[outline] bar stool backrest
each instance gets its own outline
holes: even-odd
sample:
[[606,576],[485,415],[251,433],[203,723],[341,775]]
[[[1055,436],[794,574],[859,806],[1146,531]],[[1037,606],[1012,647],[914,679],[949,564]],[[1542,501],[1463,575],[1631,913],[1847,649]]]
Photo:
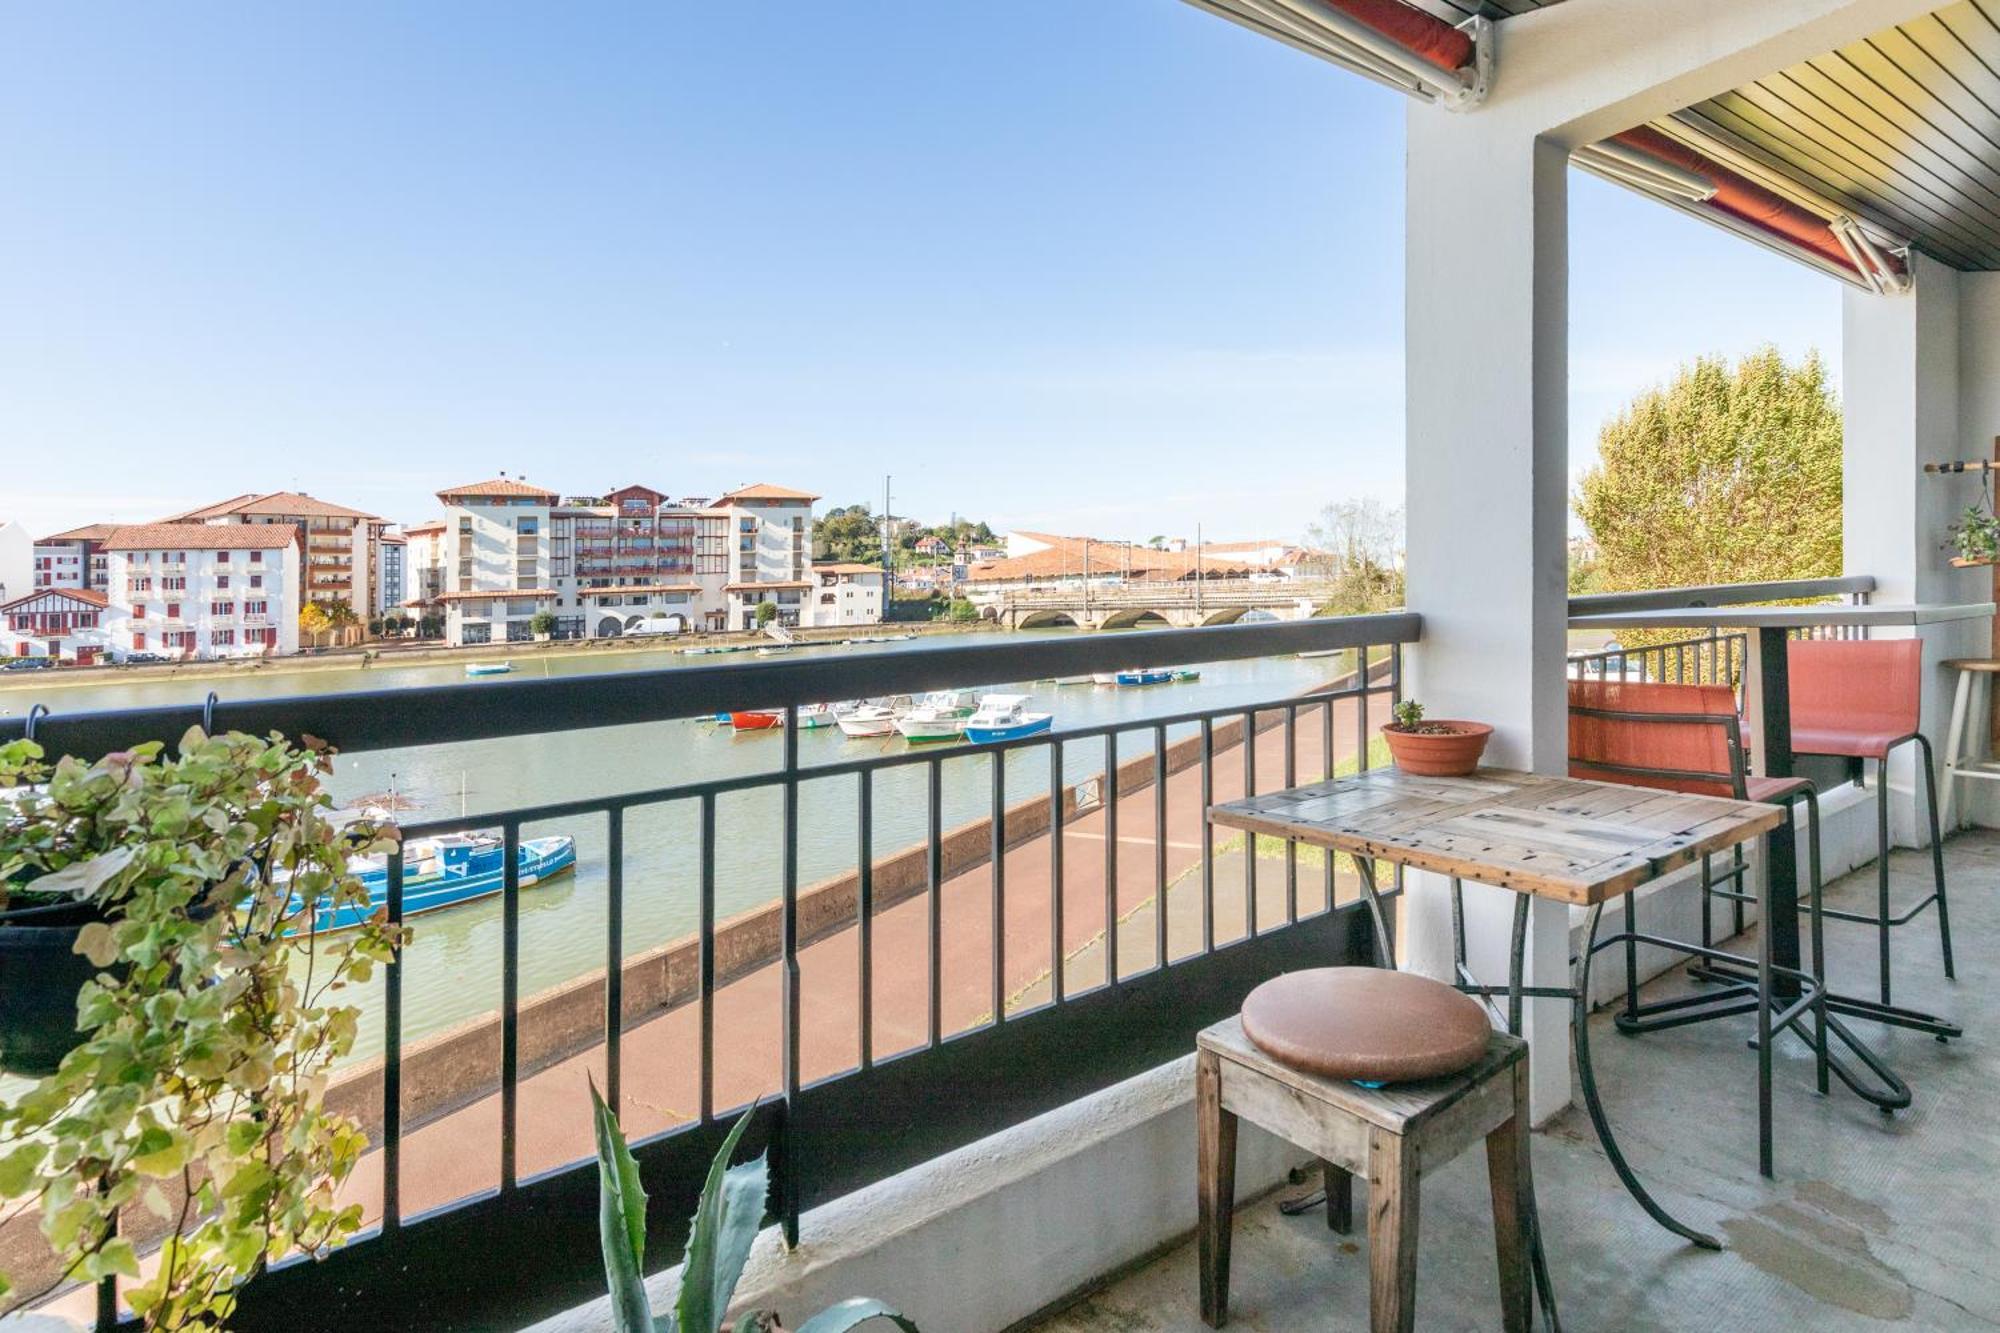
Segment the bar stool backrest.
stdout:
[[1727,685],[1581,679],[1569,681],[1569,770],[1572,777],[1602,780],[1692,794],[1745,798],[1745,769],[1733,689]]
[[1922,643],[1918,638],[1851,640],[1792,640],[1787,659],[1791,725],[1794,732],[1818,731],[1907,737],[1920,731]]

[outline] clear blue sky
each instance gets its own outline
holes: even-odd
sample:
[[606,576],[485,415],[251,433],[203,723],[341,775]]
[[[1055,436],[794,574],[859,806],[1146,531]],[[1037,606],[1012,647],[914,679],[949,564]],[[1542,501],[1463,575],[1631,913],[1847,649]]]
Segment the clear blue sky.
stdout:
[[[12,4],[0,13],[0,508],[43,530],[99,519],[137,520],[242,491],[295,487],[409,523],[433,514],[435,489],[509,470],[570,493],[641,481],[686,494],[762,479],[879,503],[882,473],[895,473],[899,512],[1108,535],[1295,536],[1326,500],[1401,494],[1402,98],[1172,0],[702,4]],[[1573,172],[1573,461],[1617,404],[1695,353],[1817,346],[1838,362],[1839,298],[1834,282]]]

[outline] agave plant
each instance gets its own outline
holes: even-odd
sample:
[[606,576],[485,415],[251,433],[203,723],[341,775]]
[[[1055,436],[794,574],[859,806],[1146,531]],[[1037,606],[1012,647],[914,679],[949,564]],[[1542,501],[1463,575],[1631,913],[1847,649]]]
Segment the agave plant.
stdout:
[[[765,1156],[734,1166],[729,1164],[751,1117],[748,1111],[733,1125],[708,1172],[687,1242],[682,1275],[671,1313],[659,1321],[653,1317],[642,1278],[647,1200],[636,1165],[616,1117],[592,1084],[591,1089],[600,1172],[600,1232],[616,1333],[722,1333],[724,1319],[763,1218],[770,1180]],[[842,1333],[876,1317],[889,1320],[907,1333],[920,1333],[915,1324],[880,1301],[859,1298],[842,1301],[809,1318],[795,1333]],[[776,1312],[751,1309],[734,1321],[734,1333],[779,1333]]]

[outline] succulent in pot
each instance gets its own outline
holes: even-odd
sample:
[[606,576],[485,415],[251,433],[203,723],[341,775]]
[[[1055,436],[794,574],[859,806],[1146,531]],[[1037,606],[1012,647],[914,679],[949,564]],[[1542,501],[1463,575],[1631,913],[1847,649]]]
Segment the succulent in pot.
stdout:
[[[25,1091],[0,1096],[0,1215],[38,1215],[47,1255],[10,1254],[16,1271],[0,1277],[0,1317],[29,1304],[58,1283],[124,1277],[122,1296],[146,1330],[212,1329],[227,1323],[239,1287],[277,1258],[321,1250],[357,1229],[362,1209],[336,1197],[366,1144],[358,1125],[324,1105],[329,1071],[353,1046],[360,1009],[342,1001],[404,937],[378,915],[335,937],[311,929],[317,912],[370,900],[349,859],[396,846],[394,826],[340,818],[322,784],[331,763],[322,745],[191,729],[170,758],[157,742],[88,763],[69,757],[51,766],[31,740],[0,745],[0,1011],[10,1022],[23,998],[19,957],[39,958],[56,1022],[33,1038],[6,1032],[5,1060],[54,1068]],[[62,934],[9,953],[32,930]],[[156,1242],[155,1262],[142,1272],[138,1247]],[[67,972],[58,973],[56,943],[67,943]]]
[[1424,705],[1414,700],[1403,700],[1393,708],[1394,721],[1381,729],[1397,768],[1415,776],[1465,776],[1475,771],[1493,730],[1489,724],[1460,720],[1426,719]]

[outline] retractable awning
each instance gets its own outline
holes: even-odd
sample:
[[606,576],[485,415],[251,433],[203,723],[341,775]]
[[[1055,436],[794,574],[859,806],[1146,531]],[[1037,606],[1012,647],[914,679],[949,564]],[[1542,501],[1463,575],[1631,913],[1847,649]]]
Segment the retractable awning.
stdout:
[[1492,23],[1476,15],[1454,25],[1401,0],[1188,0],[1200,8],[1402,91],[1459,110],[1478,104],[1490,83],[1493,52]]

